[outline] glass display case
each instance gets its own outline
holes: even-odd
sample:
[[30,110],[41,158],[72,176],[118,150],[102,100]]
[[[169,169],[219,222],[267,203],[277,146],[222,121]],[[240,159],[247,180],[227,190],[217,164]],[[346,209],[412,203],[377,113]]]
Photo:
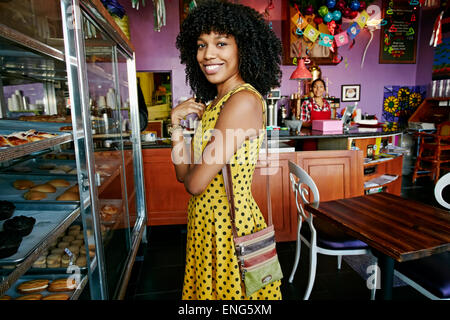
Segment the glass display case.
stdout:
[[[18,298],[49,299],[56,298],[119,299],[123,298],[139,244],[144,238],[146,221],[136,73],[133,47],[98,0],[19,0],[0,2],[0,185],[3,191],[0,195],[0,297],[14,299]],[[61,277],[65,294],[56,297],[53,293]],[[36,283],[43,288],[33,297],[26,295],[37,290],[27,289]]]

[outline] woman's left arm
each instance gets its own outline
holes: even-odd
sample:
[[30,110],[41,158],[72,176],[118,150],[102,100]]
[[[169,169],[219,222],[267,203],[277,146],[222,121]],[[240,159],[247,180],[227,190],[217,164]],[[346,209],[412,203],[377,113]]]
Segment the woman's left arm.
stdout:
[[260,131],[263,127],[263,116],[261,99],[255,94],[248,91],[240,91],[231,96],[223,107],[217,121],[210,140],[203,151],[201,163],[196,163],[190,166],[189,170],[185,177],[184,182],[186,190],[193,195],[201,194],[205,190],[212,180],[222,168],[231,158],[244,142],[244,141],[258,136]]

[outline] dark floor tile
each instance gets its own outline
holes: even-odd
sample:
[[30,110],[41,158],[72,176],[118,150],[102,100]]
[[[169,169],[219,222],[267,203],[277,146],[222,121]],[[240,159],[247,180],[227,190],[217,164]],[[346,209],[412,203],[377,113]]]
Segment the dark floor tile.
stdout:
[[184,274],[184,265],[176,266],[160,266],[146,267],[145,263],[141,271],[140,280],[137,286],[136,290],[136,294],[153,293],[165,291],[181,290],[183,282]]

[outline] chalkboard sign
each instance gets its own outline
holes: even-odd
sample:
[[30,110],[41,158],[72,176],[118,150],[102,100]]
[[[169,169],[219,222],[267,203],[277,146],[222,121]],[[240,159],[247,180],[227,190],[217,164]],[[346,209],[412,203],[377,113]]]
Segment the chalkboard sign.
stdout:
[[379,63],[394,64],[404,63],[405,64],[411,64],[416,63],[416,51],[418,32],[418,23],[419,1],[409,1],[404,0],[400,1],[386,0],[382,0],[382,14],[383,20],[381,24]]

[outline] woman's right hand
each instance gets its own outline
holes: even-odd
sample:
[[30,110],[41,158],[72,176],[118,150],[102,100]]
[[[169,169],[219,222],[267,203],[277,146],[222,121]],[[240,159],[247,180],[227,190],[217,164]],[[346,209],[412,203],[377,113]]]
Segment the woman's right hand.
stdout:
[[196,102],[196,99],[192,97],[192,98],[189,99],[184,101],[176,106],[176,107],[172,109],[171,114],[171,121],[173,126],[178,125],[180,124],[181,120],[185,119],[186,116],[193,113],[197,115],[199,119],[201,119],[203,114],[206,107],[205,104],[204,104],[200,102]]

